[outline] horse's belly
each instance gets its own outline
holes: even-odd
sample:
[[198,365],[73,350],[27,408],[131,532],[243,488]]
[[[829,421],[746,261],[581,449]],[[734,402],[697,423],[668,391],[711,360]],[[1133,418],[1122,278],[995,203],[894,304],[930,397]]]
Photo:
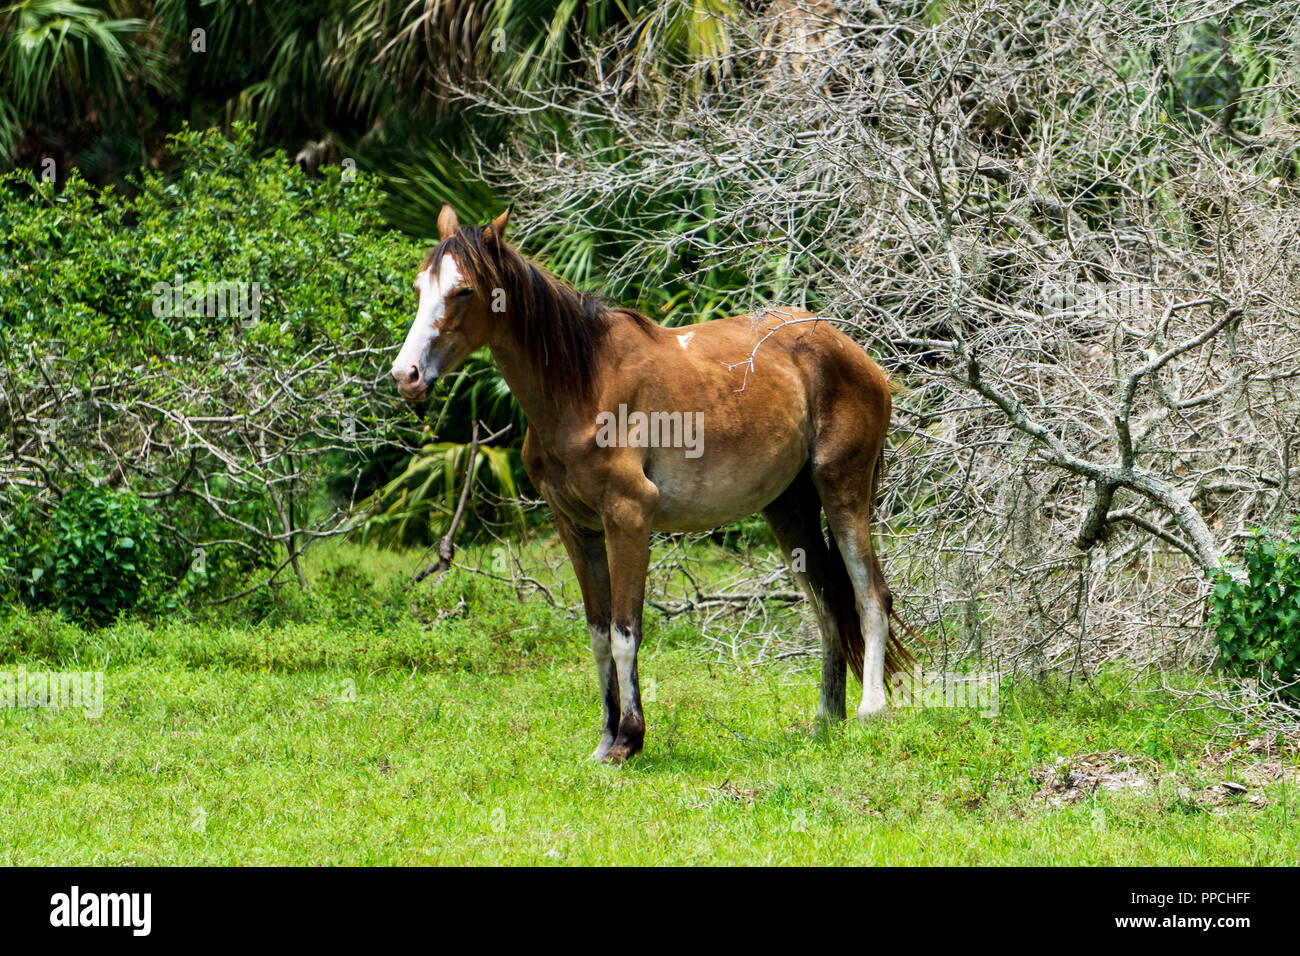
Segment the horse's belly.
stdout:
[[749,516],[765,507],[790,485],[807,460],[807,448],[801,444],[786,448],[769,458],[740,462],[704,464],[706,459],[688,459],[681,455],[666,456],[647,462],[647,476],[657,487],[659,495],[653,528],[660,531],[695,531],[708,530]]

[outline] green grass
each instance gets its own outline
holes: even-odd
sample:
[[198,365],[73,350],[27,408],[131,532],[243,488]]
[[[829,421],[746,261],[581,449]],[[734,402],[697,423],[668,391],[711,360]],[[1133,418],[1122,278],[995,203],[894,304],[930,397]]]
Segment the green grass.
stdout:
[[[409,560],[364,556],[348,575],[338,554],[316,563],[312,596],[284,597],[255,621],[184,618],[154,625],[126,622],[89,634],[45,614],[0,616],[0,669],[104,670],[104,713],[96,720],[72,710],[1,709],[0,736],[6,771],[0,794],[0,862],[8,864],[685,864],[1284,864],[1300,856],[1294,787],[1279,783],[1263,787],[1264,807],[1230,803],[1214,813],[1186,799],[1186,792],[1218,781],[1199,764],[1211,715],[1180,715],[1155,685],[1115,669],[1068,691],[1062,683],[1004,686],[997,717],[954,709],[900,711],[865,728],[851,723],[815,734],[816,660],[763,664],[704,653],[691,622],[652,620],[641,662],[649,732],[646,753],[620,769],[590,763],[600,713],[584,627],[568,613],[537,601],[519,602],[508,587],[459,573],[404,603],[390,587]],[[1064,755],[1117,749],[1151,759],[1156,779],[1145,791],[1103,793],[1054,810],[1039,799],[1031,771]],[[466,607],[426,630],[419,621],[463,599]]]

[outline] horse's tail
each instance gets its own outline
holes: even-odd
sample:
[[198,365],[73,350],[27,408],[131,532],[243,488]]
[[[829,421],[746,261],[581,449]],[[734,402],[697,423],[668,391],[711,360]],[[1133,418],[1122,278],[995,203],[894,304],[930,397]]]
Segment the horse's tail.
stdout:
[[[853,587],[841,554],[832,536],[829,552],[829,566],[830,578],[826,592],[826,599],[836,624],[841,650],[857,679],[862,682],[865,642]],[[885,651],[886,690],[891,687],[893,675],[906,674],[910,679],[919,663],[904,641],[903,633],[920,643],[925,641],[899,615],[893,606],[892,594],[886,588],[884,595],[886,613],[891,617]]]
[[892,620],[889,626],[889,636],[886,648],[885,668],[887,693],[895,683],[890,678],[895,675],[905,674],[910,681],[919,668],[919,661],[910,651],[894,627],[896,622],[901,629],[914,640],[920,643],[926,643],[924,639],[902,620],[897,611],[893,608],[891,599],[889,610]]
[[[893,605],[893,595],[886,583],[884,587],[885,596],[884,600],[886,614],[890,618],[885,653],[885,688],[888,694],[894,685],[893,678],[897,675],[906,674],[909,680],[919,668],[919,661],[910,651],[894,626],[895,621],[904,632],[918,642],[926,643],[913,629],[904,622]],[[876,457],[873,469],[873,496],[879,492],[884,473],[884,451],[883,446]],[[896,391],[893,380],[889,380],[891,394]]]
[[833,533],[831,533],[829,543],[828,578],[825,597],[836,624],[841,651],[857,679],[861,682],[863,674],[865,644],[853,586]]

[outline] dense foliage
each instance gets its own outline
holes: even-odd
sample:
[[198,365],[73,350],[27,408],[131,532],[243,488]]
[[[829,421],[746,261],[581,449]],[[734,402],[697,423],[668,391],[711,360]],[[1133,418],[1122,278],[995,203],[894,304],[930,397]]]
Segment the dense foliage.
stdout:
[[[311,535],[339,524],[354,498],[364,495],[364,466],[377,456],[401,459],[408,411],[383,389],[384,353],[403,335],[410,316],[409,281],[421,249],[386,227],[376,211],[375,183],[366,176],[348,181],[337,168],[311,179],[279,154],[257,159],[250,129],[238,128],[232,140],[218,133],[183,132],[173,140],[180,176],[144,175],[127,191],[93,189],[76,174],[63,184],[47,184],[22,171],[0,178],[0,357],[4,358],[0,418],[9,448],[1,466],[0,519],[13,535],[37,534],[88,480],[136,495],[176,552],[193,561],[203,581],[236,580],[240,571],[289,558]],[[326,479],[340,471],[352,475],[351,485],[326,494]]]
[[1211,599],[1220,665],[1227,671],[1242,676],[1262,679],[1271,684],[1286,684],[1300,679],[1300,521],[1296,522],[1290,541],[1257,534],[1244,550],[1245,576],[1237,578],[1225,573],[1217,577]]
[[628,50],[650,66],[727,52],[730,24],[741,8],[737,0],[600,0],[462,0],[414,4],[401,0],[307,0],[291,3],[250,3],[245,0],[17,0],[0,8],[0,162],[35,168],[52,159],[61,179],[74,167],[96,184],[119,182],[141,165],[166,166],[165,137],[187,121],[199,127],[256,121],[263,143],[284,148],[310,170],[347,158],[382,177],[387,216],[412,234],[432,234],[441,202],[453,197],[466,220],[483,219],[496,202],[472,155],[475,145],[495,146],[509,136],[510,122],[474,112],[460,95],[464,88],[489,78],[519,90],[548,90],[560,78],[585,71],[584,47],[620,28],[629,29]]

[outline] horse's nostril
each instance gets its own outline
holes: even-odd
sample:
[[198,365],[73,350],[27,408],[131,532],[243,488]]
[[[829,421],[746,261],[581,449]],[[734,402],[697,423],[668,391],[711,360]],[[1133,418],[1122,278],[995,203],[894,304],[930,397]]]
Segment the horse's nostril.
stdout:
[[414,384],[419,381],[420,375],[419,369],[417,365],[411,365],[407,373],[407,382],[410,384]]

